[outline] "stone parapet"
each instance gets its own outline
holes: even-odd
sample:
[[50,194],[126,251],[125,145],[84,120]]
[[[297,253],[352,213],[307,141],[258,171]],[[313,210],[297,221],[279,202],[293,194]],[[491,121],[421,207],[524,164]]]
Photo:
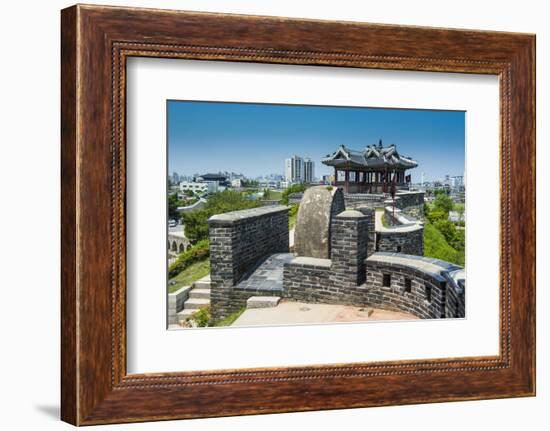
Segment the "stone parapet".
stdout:
[[211,266],[211,305],[214,318],[225,317],[231,310],[236,311],[245,304],[250,295],[233,292],[233,287],[253,268],[267,256],[274,253],[286,253],[289,249],[288,218],[288,207],[278,205],[231,212],[212,216],[209,220],[210,258]]
[[[391,253],[375,253],[366,260],[366,269],[367,273],[366,282],[369,303],[376,307],[408,312],[424,319],[437,318],[464,317],[463,298],[464,291],[460,292],[456,287],[457,283],[449,283],[450,273],[464,270],[460,267],[440,260],[415,256]],[[458,301],[462,297],[462,304]]]
[[424,192],[418,191],[399,191],[396,195],[399,199],[397,200],[397,204],[398,208],[402,210],[403,213],[413,217],[420,220],[424,220]]
[[377,252],[385,252],[400,253],[421,256],[424,254],[424,237],[423,239],[424,228],[423,223],[409,215],[404,214],[401,209],[391,206],[386,206],[383,214],[377,213],[375,248]]

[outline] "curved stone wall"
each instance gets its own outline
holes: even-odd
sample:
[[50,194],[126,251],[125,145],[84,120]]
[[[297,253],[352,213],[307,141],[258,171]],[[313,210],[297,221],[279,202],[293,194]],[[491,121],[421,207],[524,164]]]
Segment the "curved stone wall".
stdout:
[[437,318],[449,318],[464,317],[464,290],[465,282],[463,269],[453,264],[435,259],[391,253],[375,253],[366,260],[366,296],[370,305],[374,307],[407,312],[424,319]]
[[[365,260],[366,282],[357,285],[342,283],[338,278],[338,269],[330,260],[298,257],[284,266],[284,296],[288,299],[313,303],[342,304],[363,307],[370,307],[405,312],[424,319],[464,317],[464,289],[465,283],[463,269],[455,265],[439,260],[408,255],[388,253],[376,253]],[[457,273],[462,273],[461,278],[458,282]]]
[[400,209],[387,206],[383,214],[377,213],[376,230],[376,251],[398,253],[422,256],[424,253],[423,224],[417,220],[405,214],[404,215]]
[[411,226],[402,226],[391,229],[377,230],[376,235],[376,251],[398,253],[421,256],[424,254],[423,235],[423,225],[413,225]]

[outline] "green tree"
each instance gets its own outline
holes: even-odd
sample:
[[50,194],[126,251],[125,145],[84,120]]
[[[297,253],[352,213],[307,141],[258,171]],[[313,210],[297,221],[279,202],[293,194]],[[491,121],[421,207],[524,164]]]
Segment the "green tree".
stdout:
[[433,224],[444,236],[447,242],[452,246],[455,241],[457,233],[457,229],[453,223],[447,220],[438,220]]
[[208,238],[208,225],[207,221],[210,216],[208,211],[203,208],[185,213],[182,216],[185,227],[185,236],[189,239],[192,244],[194,244],[203,239]]
[[293,184],[283,191],[281,200],[282,204],[287,205],[289,204],[289,195],[293,193],[297,193],[302,192],[306,190],[306,188],[305,184]]
[[431,223],[427,223],[424,227],[424,256],[436,258],[463,266],[465,261],[464,251],[457,250],[450,245],[446,240],[444,235]]
[[434,201],[434,207],[444,212],[448,215],[449,211],[453,209],[454,204],[451,198],[450,198],[446,195],[442,193],[439,193]]
[[177,210],[178,206],[181,204],[178,198],[177,193],[173,193],[175,194],[170,194],[168,198],[168,214],[170,219],[180,220],[180,215]]
[[434,209],[430,210],[426,216],[426,217],[431,223],[435,223],[441,220],[445,220],[449,217],[448,216],[445,212],[440,209]]

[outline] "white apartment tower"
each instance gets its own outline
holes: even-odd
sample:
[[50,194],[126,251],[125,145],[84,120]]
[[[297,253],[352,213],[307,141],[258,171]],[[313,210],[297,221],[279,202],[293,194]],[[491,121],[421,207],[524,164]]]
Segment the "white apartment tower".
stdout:
[[314,172],[314,163],[310,158],[306,158],[304,161],[303,166],[303,170],[304,176],[303,174],[303,179],[305,183],[313,183],[315,175]]
[[304,181],[304,161],[300,156],[294,155],[293,157],[285,160],[285,177],[286,181],[293,183],[298,183]]

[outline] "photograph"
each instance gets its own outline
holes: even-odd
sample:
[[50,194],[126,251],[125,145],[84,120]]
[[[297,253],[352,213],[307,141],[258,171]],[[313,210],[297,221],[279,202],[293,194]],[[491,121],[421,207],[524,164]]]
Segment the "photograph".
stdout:
[[327,324],[428,319],[466,319],[466,178],[465,111],[345,106],[327,106],[183,100],[166,101],[167,173],[167,265],[166,284],[158,293],[167,295],[167,329]]

